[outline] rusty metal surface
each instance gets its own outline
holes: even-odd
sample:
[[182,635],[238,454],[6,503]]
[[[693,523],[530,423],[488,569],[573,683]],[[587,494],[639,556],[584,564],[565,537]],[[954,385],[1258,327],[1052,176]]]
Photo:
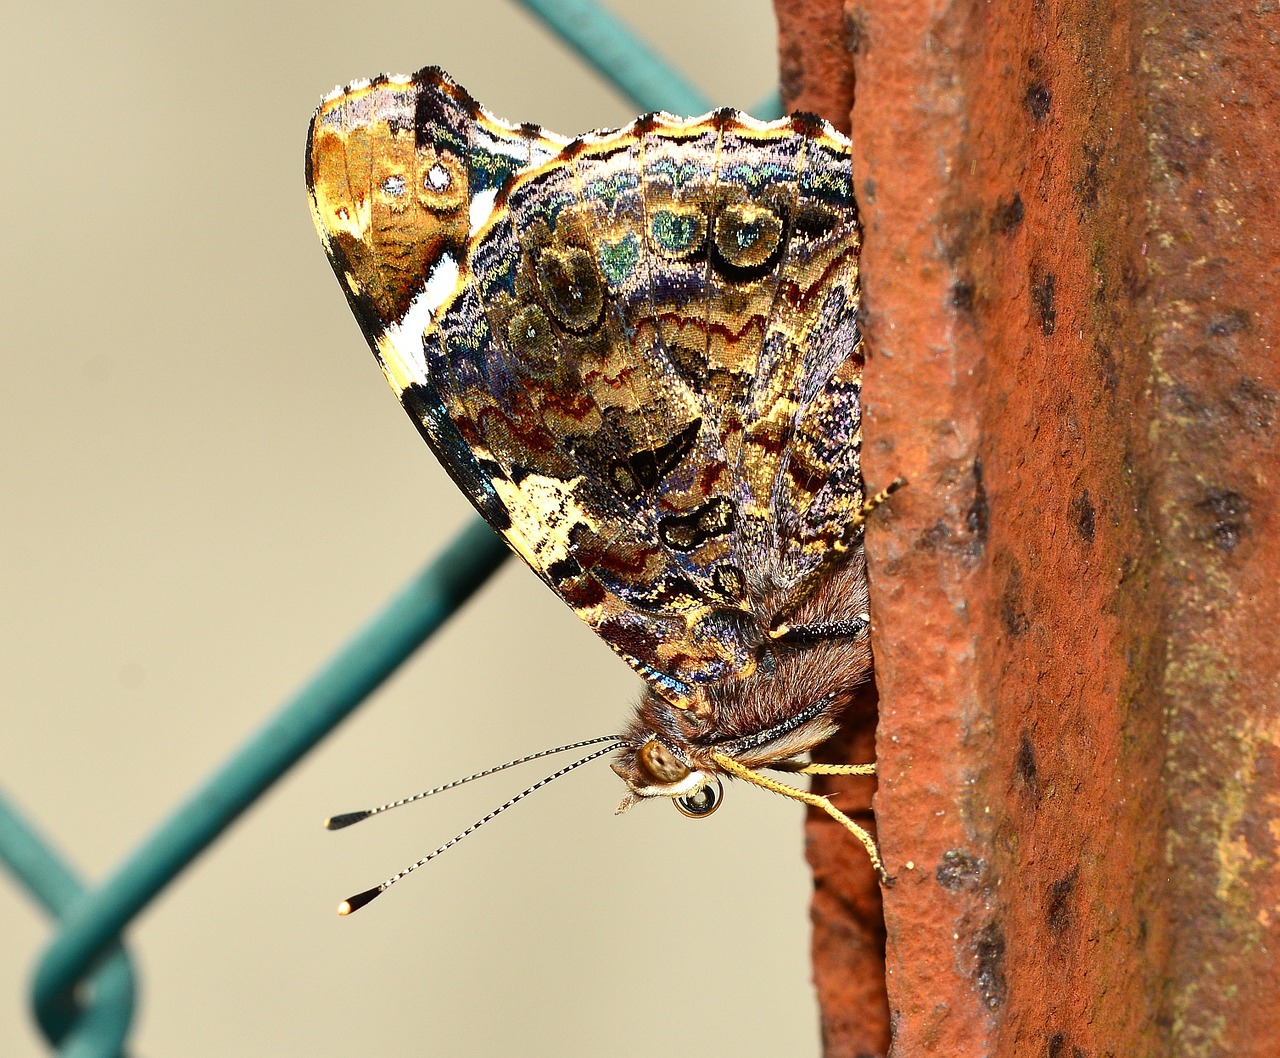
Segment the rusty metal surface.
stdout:
[[[823,1047],[827,1057],[885,1055],[890,1043],[890,1018],[885,975],[885,925],[879,883],[862,849],[847,840],[848,834],[826,814],[812,809],[806,819],[806,852],[813,874],[813,974],[820,1010]],[[813,111],[848,134],[854,87],[852,57],[857,45],[857,30],[842,0],[774,0],[779,27],[780,88],[785,109]],[[868,685],[844,719],[843,732],[815,754],[815,758],[834,763],[874,759],[877,704],[875,687]],[[870,802],[876,786],[874,778],[816,778],[812,788],[833,796],[843,810],[874,831]]]
[[[806,822],[806,852],[814,877],[812,905],[814,982],[819,1002],[824,1054],[844,1058],[885,1054],[890,1044],[890,1014],[885,975],[885,926],[879,882],[861,846],[847,840],[847,833],[829,815],[812,809]],[[869,686],[844,719],[844,731],[815,752],[814,758],[833,763],[873,760],[875,751],[876,699],[874,687]],[[813,788],[834,798],[836,804],[863,825],[874,830],[871,807],[874,779],[832,777],[815,780]]]
[[1150,214],[1146,235],[1149,347],[1158,403],[1151,453],[1166,594],[1167,656],[1163,682],[1169,749],[1163,778],[1170,808],[1166,848],[1173,867],[1167,896],[1175,912],[1166,1009],[1178,1054],[1269,1056],[1280,1046],[1280,872],[1277,868],[1280,812],[1280,537],[1277,531],[1280,453],[1276,435],[1280,396],[1280,203],[1276,162],[1280,146],[1280,15],[1275,4],[1179,2],[1143,8],[1143,63],[1148,99]]
[[[861,1],[844,12],[843,39],[855,42],[854,169],[866,230],[863,266],[867,342],[865,471],[874,487],[901,473],[912,481],[868,534],[880,713],[877,824],[894,885],[886,895],[887,981],[897,1058],[921,1055],[1259,1055],[1274,1053],[1280,1020],[1277,915],[1280,910],[1280,578],[1276,526],[1280,381],[1280,229],[1275,166],[1280,135],[1280,20],[1274,4]],[[875,1027],[883,999],[847,979],[874,966],[874,919],[863,876],[829,846],[841,839],[811,821],[816,965],[828,1055],[882,1054]],[[830,26],[832,3],[802,5]]]
[[774,7],[779,29],[779,68],[780,90],[786,111],[804,110],[821,115],[842,131],[848,134],[854,86],[851,57],[856,44],[856,25],[848,20],[842,0],[775,0]]

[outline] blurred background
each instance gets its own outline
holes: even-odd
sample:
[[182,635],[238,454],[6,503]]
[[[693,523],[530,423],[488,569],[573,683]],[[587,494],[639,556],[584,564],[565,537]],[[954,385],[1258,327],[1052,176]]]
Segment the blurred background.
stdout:
[[[353,78],[441,64],[496,114],[570,133],[627,122],[635,111],[516,4],[503,0],[316,3],[14,5],[0,37],[7,120],[0,170],[6,225],[0,294],[6,338],[0,387],[0,682],[0,784],[88,880],[104,876],[472,515],[388,391],[349,313],[311,226],[301,172],[306,124],[322,93]],[[522,566],[512,561],[430,645],[267,796],[149,908],[127,936],[142,983],[132,1054],[482,1055],[817,1055],[817,1023],[808,970],[807,888],[799,805],[736,787],[716,817],[695,823],[658,804],[614,818],[622,784],[600,763],[551,786],[348,921],[334,916],[336,901],[385,878],[552,768],[538,763],[334,835],[320,829],[324,816],[400,796],[526,752],[617,729],[639,693],[636,677]],[[775,22],[767,0],[610,0],[610,4],[717,103],[750,108],[776,86]],[[51,932],[44,915],[1,877],[0,1053],[46,1054],[26,1014],[30,969]]]

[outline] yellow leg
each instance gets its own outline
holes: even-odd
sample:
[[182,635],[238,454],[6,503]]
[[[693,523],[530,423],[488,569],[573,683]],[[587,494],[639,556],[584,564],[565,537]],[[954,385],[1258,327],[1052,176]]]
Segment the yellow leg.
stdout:
[[[865,848],[882,885],[889,886],[892,880],[885,869],[874,840],[869,832],[838,810],[827,797],[786,785],[752,770],[726,754],[717,752],[712,755],[713,761],[726,773],[771,791],[820,809],[836,820],[858,840]],[[874,765],[837,765],[834,767],[874,767]]]
[[863,764],[832,764],[815,762],[783,761],[767,766],[772,770],[781,771],[798,774],[823,775],[867,776],[876,774],[875,762]]
[[846,541],[854,535],[868,519],[871,513],[885,502],[893,493],[907,484],[906,478],[897,477],[887,486],[865,501],[855,514],[850,526],[846,531]]

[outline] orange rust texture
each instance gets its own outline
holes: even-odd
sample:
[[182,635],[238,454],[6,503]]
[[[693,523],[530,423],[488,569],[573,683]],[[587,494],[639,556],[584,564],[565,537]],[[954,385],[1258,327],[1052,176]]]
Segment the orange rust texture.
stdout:
[[850,112],[853,100],[853,71],[851,56],[856,47],[855,26],[847,21],[842,0],[775,0],[774,6],[779,28],[779,66],[780,90],[787,112],[802,110],[821,115],[847,135],[850,127]]
[[[1272,1056],[1280,1036],[1280,867],[1280,549],[1277,545],[1280,391],[1279,15],[1275,3],[850,0],[839,31],[855,48],[854,173],[865,225],[863,276],[868,345],[864,465],[873,487],[901,473],[912,481],[868,533],[880,715],[877,820],[893,887],[886,895],[888,997],[896,1056]],[[841,979],[868,969],[873,931],[865,874],[829,846],[843,837],[811,821],[810,856],[815,865],[815,965],[828,1056],[881,1054],[882,993]],[[815,25],[833,26],[831,0],[794,2],[783,35],[811,9]]]
[[[882,900],[878,881],[863,850],[826,814],[812,809],[806,821],[806,848],[815,883],[812,904],[814,981],[822,1014],[823,1049],[828,1056],[869,1056],[886,1054],[890,1040],[890,1018],[885,976],[885,932]],[[857,47],[857,25],[849,19],[842,0],[774,0],[780,34],[780,87],[785,109],[815,112],[848,134],[853,97],[853,55]],[[875,687],[868,685],[846,715],[843,732],[816,752],[815,758],[834,763],[874,760],[877,707]],[[871,801],[876,781],[863,778],[815,778],[813,789],[831,795],[842,809],[872,830]]]
[[1167,651],[1163,682],[1169,748],[1163,777],[1169,802],[1173,965],[1165,1009],[1179,1054],[1273,1056],[1280,1047],[1280,874],[1276,864],[1280,822],[1280,449],[1280,182],[1280,14],[1275,3],[1181,2],[1142,8],[1150,196],[1147,233],[1149,355],[1158,403],[1150,459],[1158,490],[1156,517],[1165,548]]
[[[806,850],[815,881],[812,903],[814,980],[822,1015],[822,1037],[825,1055],[846,1058],[886,1054],[890,1040],[890,1015],[885,976],[885,930],[882,900],[878,880],[862,847],[827,814],[811,809],[806,822]],[[814,759],[833,763],[870,761],[875,758],[876,690],[869,685],[844,719],[844,730],[814,753]],[[875,780],[835,777],[815,780],[812,788],[828,795],[858,822],[874,831],[870,807]]]

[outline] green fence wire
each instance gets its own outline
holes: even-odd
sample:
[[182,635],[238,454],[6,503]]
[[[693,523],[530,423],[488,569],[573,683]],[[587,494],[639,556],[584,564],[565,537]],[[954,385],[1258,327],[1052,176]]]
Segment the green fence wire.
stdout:
[[[59,933],[41,957],[31,992],[35,1016],[46,1037],[64,1058],[121,1058],[134,1007],[134,973],[119,939],[129,923],[251,804],[369,696],[480,587],[508,555],[505,546],[478,518],[411,580],[262,727],[160,825],[97,887],[86,887],[0,792],[0,861],[59,925]],[[705,97],[619,19],[590,0],[519,0],[640,109],[695,115],[711,108]],[[779,117],[782,106],[775,92],[754,110],[757,117]]]
[[[126,953],[115,943],[111,943],[99,967],[90,973],[84,982],[89,999],[84,1009],[69,1023],[59,1050],[65,1056],[120,1055],[133,1013],[136,993],[133,969]],[[0,794],[0,858],[26,890],[33,895],[45,910],[61,923],[80,902],[87,900],[89,892],[52,849],[51,843],[40,835]]]

